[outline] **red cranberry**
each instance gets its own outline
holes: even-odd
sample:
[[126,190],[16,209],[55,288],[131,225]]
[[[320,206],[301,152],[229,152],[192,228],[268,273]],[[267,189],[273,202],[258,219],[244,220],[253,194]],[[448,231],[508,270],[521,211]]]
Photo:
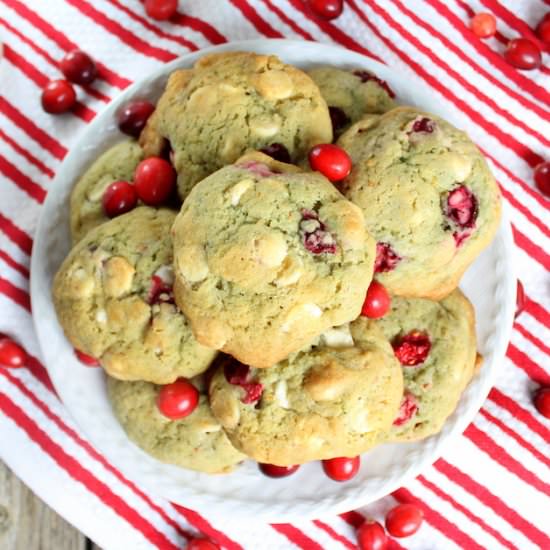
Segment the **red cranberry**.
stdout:
[[207,539],[203,538],[194,538],[189,540],[184,550],[220,550],[219,545]]
[[336,251],[336,242],[333,236],[327,229],[324,223],[318,217],[318,215],[315,211],[303,209],[302,214],[302,219],[300,223],[300,231],[303,236],[305,249],[314,254],[328,253],[333,255]]
[[134,183],[138,198],[142,200],[145,204],[152,206],[158,206],[166,202],[175,189],[176,179],[176,172],[169,162],[159,157],[150,157],[140,162],[135,170]]
[[534,177],[535,183],[539,190],[545,195],[550,196],[550,162],[546,161],[537,165],[534,172]]
[[407,422],[417,413],[418,407],[415,396],[413,394],[406,392],[404,395],[400,405],[400,408],[397,416],[392,425],[401,426]]
[[395,94],[389,86],[386,81],[383,80],[368,71],[364,70],[356,70],[352,72],[356,76],[360,78],[363,83],[370,81],[374,81],[381,87],[386,91],[391,98],[395,98]]
[[313,12],[317,15],[327,20],[331,20],[336,18],[340,16],[343,10],[343,0],[309,0],[309,5]]
[[391,298],[385,287],[377,281],[373,280],[368,288],[365,300],[362,307],[361,315],[375,319],[383,317],[388,311],[391,305]]
[[402,258],[394,251],[388,243],[380,242],[376,246],[376,256],[374,269],[375,273],[392,271],[397,265]]
[[389,511],[386,516],[385,523],[386,528],[389,534],[395,537],[407,537],[417,532],[423,521],[424,515],[422,510],[417,505],[405,503],[407,504],[400,504]]
[[121,215],[133,209],[137,203],[137,194],[134,185],[125,181],[116,181],[109,185],[105,191],[102,200],[103,208],[106,215],[111,218]]
[[42,108],[47,112],[51,114],[62,114],[72,109],[76,102],[76,94],[72,85],[67,80],[54,80],[49,82],[43,90],[41,98]]
[[331,120],[334,135],[337,135],[351,122],[343,110],[337,107],[329,106],[329,113]]
[[516,297],[516,305],[515,318],[517,318],[525,309],[527,302],[522,282],[518,278],[517,282]]
[[224,368],[224,375],[228,383],[240,386],[245,391],[245,395],[240,400],[245,404],[249,404],[256,403],[260,399],[263,392],[263,385],[260,383],[250,381],[250,367],[235,360],[226,364]]
[[550,419],[550,387],[542,387],[537,390],[534,396],[534,404],[538,412],[545,417]]
[[509,41],[504,54],[505,59],[512,65],[519,69],[528,70],[534,69],[540,67],[542,60],[541,52],[538,46],[529,40],[524,38],[518,38]]
[[308,157],[311,168],[322,173],[326,177],[333,182],[342,180],[350,173],[352,164],[349,155],[341,148],[333,144],[322,144],[314,147],[310,150]]
[[125,105],[118,114],[117,118],[120,131],[130,136],[138,138],[140,134],[149,118],[155,109],[155,107],[152,103],[145,101],[134,101]]
[[435,121],[432,120],[426,117],[422,117],[414,122],[412,128],[412,132],[419,133],[432,133],[435,129],[436,125]]
[[388,539],[385,530],[381,524],[372,520],[366,520],[359,528],[357,532],[357,537],[359,550],[386,550],[388,543]]
[[413,331],[401,337],[395,342],[392,345],[394,350],[394,354],[403,366],[415,366],[424,363],[431,348],[431,344],[428,334],[418,331]]
[[0,366],[11,368],[20,368],[26,365],[27,355],[23,348],[16,343],[12,339],[5,337],[0,337]]
[[460,228],[474,228],[478,213],[478,205],[477,200],[469,188],[464,185],[460,185],[448,194],[445,209],[445,215],[455,224]]
[[85,365],[91,367],[95,367],[100,365],[100,362],[94,357],[84,353],[77,349],[74,350],[76,356],[80,362],[81,362]]
[[336,481],[346,481],[352,479],[358,472],[360,465],[360,456],[350,458],[346,457],[340,457],[323,460],[322,463],[325,474],[330,478]]
[[264,148],[260,149],[260,151],[278,161],[285,163],[291,163],[291,158],[288,149],[284,145],[280,143],[273,143],[268,146]]
[[82,51],[78,50],[73,50],[65,55],[60,64],[60,69],[68,80],[74,83],[82,85],[88,85],[96,78],[97,70],[95,63],[89,55]]
[[492,14],[488,13],[478,13],[472,17],[470,23],[470,27],[474,34],[480,38],[488,38],[493,36],[496,32],[496,19]]
[[542,42],[548,46],[550,46],[550,12],[545,14],[545,15],[539,23],[536,29],[537,34],[539,38]]
[[153,275],[151,279],[151,284],[147,298],[148,303],[152,305],[160,303],[169,303],[174,304],[175,302],[173,293],[173,289],[172,285],[167,283],[161,279],[158,275]]
[[300,466],[298,465],[284,466],[280,466],[269,464],[259,463],[258,465],[261,472],[265,475],[269,477],[277,478],[289,476],[298,470]]
[[177,11],[178,5],[178,0],[145,0],[145,10],[147,14],[154,19],[161,21],[167,20],[171,18]]
[[159,410],[164,416],[173,420],[181,419],[191,414],[196,408],[199,402],[199,393],[196,387],[187,380],[182,378],[172,383],[162,386],[157,397],[157,406]]

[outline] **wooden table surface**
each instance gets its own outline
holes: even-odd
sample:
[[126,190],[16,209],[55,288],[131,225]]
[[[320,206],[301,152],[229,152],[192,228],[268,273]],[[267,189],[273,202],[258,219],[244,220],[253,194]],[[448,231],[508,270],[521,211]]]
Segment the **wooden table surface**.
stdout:
[[68,523],[32,493],[7,467],[0,459],[0,548],[7,550],[102,550],[81,533]]

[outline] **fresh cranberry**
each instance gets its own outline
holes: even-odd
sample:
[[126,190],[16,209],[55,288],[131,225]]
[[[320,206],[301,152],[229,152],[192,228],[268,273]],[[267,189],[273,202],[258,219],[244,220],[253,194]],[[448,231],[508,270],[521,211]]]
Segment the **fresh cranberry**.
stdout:
[[432,133],[435,129],[436,125],[435,121],[432,120],[426,117],[422,117],[414,122],[412,128],[412,132],[417,133]]
[[388,543],[388,539],[383,526],[379,523],[372,520],[366,520],[359,528],[357,532],[357,538],[359,550],[386,550]]
[[67,80],[53,80],[48,83],[42,92],[41,101],[43,110],[51,114],[62,114],[72,109],[76,102],[76,94],[72,85]]
[[311,168],[316,171],[320,172],[330,180],[334,182],[342,180],[350,173],[352,164],[349,156],[343,149],[336,145],[332,144],[322,144],[314,147],[310,150],[308,157]]
[[291,163],[291,158],[288,149],[284,145],[280,143],[273,143],[268,146],[260,150],[260,151],[278,161],[285,163]]
[[401,426],[407,422],[417,413],[418,407],[415,396],[413,394],[406,392],[404,395],[400,405],[400,408],[397,416],[392,425]]
[[516,305],[515,318],[517,318],[525,309],[527,302],[522,282],[518,278],[517,282],[516,297]]
[[60,68],[65,77],[71,82],[82,85],[88,85],[96,78],[97,70],[95,63],[89,55],[82,51],[78,50],[73,50],[65,55],[65,56],[60,63]]
[[220,546],[213,542],[207,539],[203,538],[194,538],[189,540],[184,550],[220,550]]
[[260,399],[263,392],[263,385],[260,383],[252,382],[250,378],[250,367],[235,360],[227,363],[224,368],[224,375],[228,383],[240,386],[245,391],[245,395],[240,400],[245,404],[249,404],[256,403]]
[[175,189],[176,179],[177,176],[175,170],[169,162],[159,157],[150,157],[140,162],[135,170],[134,183],[138,198],[146,204],[150,206],[158,206],[166,202]]
[[363,83],[370,81],[374,81],[375,82],[386,91],[391,98],[395,98],[395,94],[389,86],[386,81],[383,80],[368,71],[364,70],[356,70],[352,72],[356,76],[360,78]]
[[477,199],[466,185],[460,185],[448,194],[444,210],[445,215],[455,224],[461,229],[469,229],[474,228],[478,213],[478,206]]
[[550,387],[542,387],[537,390],[534,396],[534,404],[538,412],[546,418],[550,418]]
[[346,481],[352,479],[358,472],[360,465],[360,456],[350,458],[346,457],[340,457],[323,460],[322,463],[325,474],[330,478],[336,481]]
[[269,477],[277,478],[289,476],[298,470],[300,466],[298,465],[284,466],[280,466],[269,464],[259,463],[258,465],[261,472],[265,475]]
[[157,397],[157,405],[159,410],[164,416],[173,420],[177,420],[188,416],[195,410],[199,402],[199,393],[196,387],[187,380],[182,378],[172,383],[162,386]]
[[375,319],[383,317],[388,311],[391,305],[391,298],[385,287],[377,281],[373,280],[368,289],[361,311],[361,315]]
[[539,38],[545,45],[550,46],[550,12],[545,14],[545,15],[539,23],[536,29],[536,32]]
[[161,21],[167,20],[171,18],[177,11],[178,5],[178,0],[145,0],[145,10],[147,14],[154,19]]
[[109,185],[105,191],[102,200],[103,208],[106,215],[110,218],[114,218],[131,210],[136,206],[138,197],[134,185],[125,181],[116,181]]
[[540,67],[542,60],[541,52],[538,46],[530,40],[523,38],[518,38],[509,41],[504,54],[505,59],[512,65],[519,69],[528,70],[534,69]]
[[100,362],[94,357],[84,353],[77,349],[75,349],[74,352],[79,361],[86,365],[87,366],[91,367],[95,367],[100,365]]
[[545,195],[550,196],[550,162],[546,161],[537,165],[534,171],[534,177],[535,183],[539,190]]
[[23,348],[16,343],[12,339],[5,337],[0,337],[0,366],[11,368],[20,368],[24,366],[27,359],[27,355]]
[[331,20],[336,18],[340,16],[343,10],[343,0],[309,0],[309,5],[313,12],[317,15],[327,20]]
[[329,106],[329,113],[331,120],[334,135],[338,135],[351,121],[350,120],[343,110],[337,107]]
[[474,34],[480,38],[488,38],[493,36],[496,32],[496,19],[492,14],[483,12],[478,14],[474,15],[470,21],[470,27]]
[[155,107],[152,103],[145,101],[134,101],[126,104],[119,112],[117,118],[120,131],[132,137],[138,137],[145,126],[148,119],[154,111]]
[[395,269],[397,265],[402,258],[394,251],[388,243],[380,242],[376,244],[376,256],[374,269],[375,273],[387,272]]
[[302,214],[302,219],[300,223],[300,231],[303,236],[304,247],[310,252],[314,254],[328,253],[333,255],[336,251],[336,242],[333,236],[327,229],[324,223],[318,217],[318,215],[315,211],[303,209]]
[[415,366],[424,363],[431,348],[431,344],[428,334],[418,331],[413,331],[397,339],[392,345],[394,350],[394,354],[403,366]]
[[417,505],[406,503],[395,507],[388,512],[385,519],[385,525],[389,534],[395,537],[407,537],[417,532],[423,521],[424,515],[422,510]]

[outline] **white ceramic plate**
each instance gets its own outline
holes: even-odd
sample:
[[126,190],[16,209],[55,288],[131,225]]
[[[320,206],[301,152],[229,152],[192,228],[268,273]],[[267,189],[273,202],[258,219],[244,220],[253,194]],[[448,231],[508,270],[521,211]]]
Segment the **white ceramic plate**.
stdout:
[[34,320],[46,365],[59,395],[81,429],[106,457],[136,483],[172,501],[206,513],[253,517],[258,521],[282,522],[330,515],[359,507],[386,495],[417,475],[440,456],[446,443],[465,429],[485,400],[496,370],[502,361],[511,331],[515,300],[515,278],[512,266],[512,238],[509,222],[505,219],[493,243],[466,273],[461,286],[476,307],[479,350],[485,357],[484,366],[465,392],[456,411],[449,419],[440,434],[418,443],[381,446],[363,456],[361,470],[353,480],[345,483],[332,482],[323,474],[319,463],[307,464],[291,477],[273,480],[260,474],[254,462],[247,462],[234,473],[221,477],[201,474],[160,463],[142,452],[128,440],[114,417],[106,395],[105,380],[102,370],[83,367],[77,360],[57,321],[50,292],[53,276],[69,250],[69,194],[74,181],[98,155],[123,137],[116,128],[115,113],[122,104],[135,97],[157,99],[169,74],[175,69],[189,67],[205,53],[233,50],[244,50],[278,55],[286,62],[305,68],[321,64],[369,69],[388,82],[401,103],[412,104],[452,120],[435,99],[417,90],[406,79],[368,58],[335,46],[280,40],[258,40],[223,45],[182,57],[130,87],[108,106],[86,129],[63,163],[48,193],[33,246],[31,289]]

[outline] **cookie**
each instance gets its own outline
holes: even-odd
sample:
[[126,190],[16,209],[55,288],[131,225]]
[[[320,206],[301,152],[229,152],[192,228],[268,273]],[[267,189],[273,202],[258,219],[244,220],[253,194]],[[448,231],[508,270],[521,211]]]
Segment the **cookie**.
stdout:
[[[130,439],[146,453],[163,462],[206,473],[228,473],[246,457],[233,447],[217,420],[212,415],[206,394],[202,391],[197,408],[188,416],[179,420],[170,420],[160,413],[156,404],[160,387],[154,384],[142,381],[132,382],[120,381],[109,377],[107,384],[109,398],[115,415]],[[192,382],[200,389],[200,384],[194,378]]]
[[235,447],[260,462],[284,466],[341,456],[355,456],[367,450],[377,443],[381,433],[389,429],[398,409],[403,390],[401,369],[387,340],[374,322],[361,318],[346,333],[345,328],[340,329],[339,338],[335,338],[334,329],[327,342],[323,337],[319,345],[297,354],[269,369],[256,369],[245,366],[231,358],[225,358],[211,380],[209,394],[213,414],[221,423]]
[[192,70],[175,71],[170,77],[154,113],[148,121],[140,139],[147,156],[160,154],[167,139],[178,176],[178,187],[181,198],[185,198],[195,184],[218,169],[235,161],[249,149],[263,149],[275,144],[282,145],[290,159],[296,162],[305,156],[313,145],[332,141],[332,130],[327,106],[314,82],[299,69],[282,63],[277,57],[240,52],[206,55],[197,62]]
[[307,73],[317,85],[328,106],[332,121],[334,134],[339,135],[352,124],[361,119],[366,113],[383,113],[395,107],[393,99],[395,95],[386,82],[380,79],[372,73],[362,69],[344,70],[328,66],[311,69]]
[[376,277],[392,294],[440,299],[456,288],[463,273],[493,238],[498,228],[501,209],[500,192],[483,156],[467,135],[439,117],[408,107],[399,107],[380,116],[368,115],[343,134],[338,142],[351,156],[354,168],[341,186],[345,196],[363,209],[367,229],[377,241]]
[[383,439],[391,441],[407,441],[421,439],[440,431],[446,419],[452,414],[463,391],[477,369],[478,361],[476,350],[475,315],[473,307],[458,288],[440,302],[420,298],[410,299],[399,297],[393,297],[390,313],[376,322],[393,346],[395,354],[402,366],[404,378],[404,393],[400,410],[391,429]]
[[55,276],[53,287],[53,298],[59,321],[72,345],[82,352],[98,359],[107,372],[114,377],[125,380],[143,380],[158,383],[168,383],[180,376],[193,376],[205,371],[217,352],[199,344],[194,338],[186,319],[174,303],[172,292],[173,255],[170,231],[175,215],[172,211],[140,207],[93,229],[73,248]]
[[245,364],[260,368],[271,366],[304,346],[327,328],[353,320],[359,315],[366,291],[371,279],[374,260],[374,242],[365,231],[363,217],[359,208],[344,198],[334,186],[319,173],[301,172],[295,167],[274,161],[265,155],[256,153],[218,171],[195,186],[184,203],[173,227],[176,301],[189,320],[197,340],[207,346],[229,353]]
[[102,154],[86,171],[76,183],[72,191],[70,199],[70,225],[72,241],[74,245],[93,228],[109,220],[103,211],[102,198],[105,190],[112,183],[119,180],[132,181],[136,167],[143,158],[143,152],[137,141],[129,140],[115,145]]

